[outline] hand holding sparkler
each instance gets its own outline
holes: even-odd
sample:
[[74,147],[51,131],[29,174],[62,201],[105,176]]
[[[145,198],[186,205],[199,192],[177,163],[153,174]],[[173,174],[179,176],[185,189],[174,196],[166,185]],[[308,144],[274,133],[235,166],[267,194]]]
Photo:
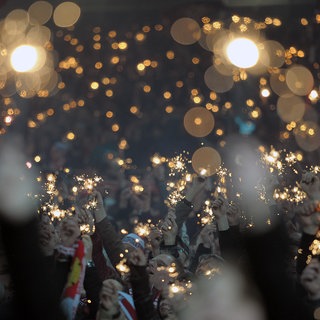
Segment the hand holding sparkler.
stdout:
[[95,231],[94,219],[93,216],[89,210],[85,208],[80,208],[76,206],[75,209],[77,215],[78,223],[80,227],[81,233],[84,234],[92,235]]
[[195,199],[198,194],[202,192],[204,192],[206,185],[206,179],[203,177],[199,176],[193,178],[191,186],[187,190],[185,197],[186,200],[192,203]]
[[227,217],[227,200],[221,196],[220,196],[213,202],[212,206],[212,210],[217,222],[218,230],[220,231],[224,231],[229,229],[229,223]]
[[217,232],[217,228],[216,224],[212,223],[214,224],[208,224],[205,226],[204,226],[199,235],[200,244],[201,242],[205,248],[211,248],[211,250],[214,250],[215,248],[215,233]]
[[299,220],[299,222],[302,228],[303,232],[311,235],[315,235],[317,232],[319,228],[320,222],[320,202],[318,201],[309,201],[304,204],[303,204],[296,208],[295,212]]
[[311,171],[309,172],[305,172],[302,174],[302,178],[300,182],[301,187],[303,191],[307,193],[308,197],[312,200],[320,200],[320,179],[317,175],[317,174]]
[[275,174],[269,173],[271,174],[268,174],[261,179],[260,180],[258,184],[263,186],[264,192],[265,193],[264,196],[265,200],[267,200],[270,206],[273,202],[274,202],[273,197],[275,189],[279,186],[279,182],[278,178]]
[[93,212],[96,222],[97,223],[103,220],[107,215],[107,214],[105,210],[102,196],[100,192],[96,190],[93,190],[92,194],[90,196],[91,201],[95,201],[95,206],[93,206]]
[[178,228],[177,224],[175,220],[175,214],[171,212],[172,213],[169,212],[163,223],[161,227],[162,235],[163,233],[164,244],[167,245],[174,245],[176,242],[176,237],[178,233]]
[[148,238],[149,239],[152,250],[153,256],[160,254],[160,245],[163,236],[161,232],[158,228],[154,227],[153,229],[152,227],[149,235]]
[[235,203],[234,202],[230,202],[226,212],[227,217],[229,225],[231,226],[235,226],[239,225],[240,221],[240,210],[239,206]]

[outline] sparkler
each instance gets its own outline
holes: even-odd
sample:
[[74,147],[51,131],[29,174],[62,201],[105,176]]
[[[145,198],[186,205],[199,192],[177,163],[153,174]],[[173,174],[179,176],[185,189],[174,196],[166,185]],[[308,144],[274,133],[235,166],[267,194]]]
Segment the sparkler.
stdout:
[[[286,150],[277,151],[272,146],[269,153],[263,153],[262,156],[261,161],[268,167],[270,172],[276,173],[279,175],[283,175],[286,169],[290,169],[293,174],[298,175],[302,170],[299,162],[303,159],[298,156],[300,155],[292,152],[286,153]],[[274,200],[283,201],[287,201],[295,203],[299,203],[306,198],[306,194],[301,188],[297,182],[295,186],[287,186],[281,189],[278,188],[274,190],[273,197]],[[255,188],[258,190],[260,199],[266,202],[269,200],[266,197],[266,190],[265,186],[261,185]],[[316,171],[320,168],[312,168]],[[285,153],[283,159],[280,157]]]
[[320,255],[320,241],[318,239],[314,239],[309,248],[309,249],[312,253],[312,255]]
[[197,214],[198,219],[199,218],[201,226],[208,225],[206,224],[210,224],[214,221],[213,204],[213,200],[209,199],[207,199],[204,203],[201,213]]
[[80,175],[82,176],[77,176],[74,178],[77,182],[79,184],[79,188],[82,190],[86,190],[88,193],[92,193],[95,187],[96,188],[98,184],[99,183],[104,180],[103,179],[102,177],[96,176],[92,177],[92,178],[85,175]]
[[281,155],[281,151],[278,151],[273,148],[273,146],[271,146],[271,149],[269,153],[262,153],[261,160],[262,163],[269,169],[270,173],[273,173],[275,170],[279,173],[277,174],[281,174],[283,169],[283,164],[280,157]]
[[90,197],[89,198],[88,202],[84,205],[85,208],[89,210],[93,210],[97,207],[98,203],[97,199],[94,197],[95,198]]
[[[286,169],[290,168],[293,172],[294,174],[298,174],[297,166],[301,172],[301,168],[299,163],[302,159],[301,155],[291,152],[286,153],[286,150],[281,150],[279,151],[275,150],[271,145],[271,149],[269,153],[262,153],[261,160],[262,163],[268,168],[271,173],[275,172],[279,175],[283,174],[285,169]],[[285,153],[284,157],[282,155]]]
[[320,166],[311,166],[310,169],[310,171],[316,174],[318,174],[320,171]]
[[[74,186],[72,189],[74,193],[77,193],[79,189],[80,190],[84,190],[90,195],[98,185],[99,183],[103,181],[103,178],[99,176],[88,177],[87,175],[83,174],[84,175],[76,176],[74,178],[79,186]],[[90,210],[94,210],[97,206],[98,203],[96,198],[89,196],[88,202],[84,205],[85,208]]]
[[307,198],[307,194],[300,188],[298,184],[292,188],[284,187],[283,190],[277,189],[275,189],[273,196],[274,199],[277,200],[284,201],[284,200],[298,204],[299,203],[305,199]]
[[191,160],[189,158],[188,160],[189,153],[185,151],[183,153],[176,156],[167,160],[170,171],[169,176],[175,176],[179,174],[182,174],[187,173],[188,165],[191,164]]
[[57,191],[56,184],[57,176],[51,173],[49,174],[48,174],[46,178],[47,180],[45,184],[45,187],[46,193],[50,195],[50,197],[51,197],[58,194],[58,189]]
[[130,271],[130,269],[126,263],[127,263],[127,259],[125,258],[124,258],[116,265],[116,269],[123,275],[128,274]]
[[141,237],[146,237],[150,234],[151,230],[151,226],[148,224],[138,223],[135,227],[134,229],[134,233],[140,236]]
[[87,224],[83,224],[81,225],[80,226],[80,231],[82,235],[88,234],[89,235],[93,234],[95,231],[95,226],[93,225]]
[[189,173],[188,168],[192,161],[188,157],[189,153],[185,151],[183,153],[176,156],[167,160],[168,166],[170,170],[169,175],[171,178],[171,180],[167,182],[167,191],[169,191],[169,195],[165,201],[165,203],[169,208],[175,206],[184,196],[183,192],[185,189],[188,183],[190,183],[195,175]]
[[221,165],[218,170],[217,172],[218,180],[216,185],[216,189],[214,193],[214,196],[217,197],[220,195],[218,194],[222,194],[224,198],[227,198],[227,178],[232,179],[232,173],[223,165]]
[[50,218],[53,222],[55,220],[59,220],[59,221],[63,219],[67,216],[71,216],[72,214],[70,210],[61,210],[57,204],[53,204],[49,202],[48,202],[41,206],[42,212],[46,213]]

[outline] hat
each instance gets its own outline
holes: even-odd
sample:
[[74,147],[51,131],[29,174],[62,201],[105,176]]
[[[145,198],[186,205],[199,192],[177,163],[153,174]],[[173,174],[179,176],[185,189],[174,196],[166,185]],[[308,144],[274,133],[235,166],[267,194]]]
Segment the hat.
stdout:
[[122,243],[124,244],[128,244],[132,246],[132,247],[136,249],[141,248],[139,249],[144,250],[145,248],[145,244],[141,237],[133,233],[131,233],[127,235],[122,239]]
[[128,294],[122,291],[118,291],[118,301],[122,311],[125,315],[127,320],[138,320],[136,314],[135,306],[134,305],[133,298]]

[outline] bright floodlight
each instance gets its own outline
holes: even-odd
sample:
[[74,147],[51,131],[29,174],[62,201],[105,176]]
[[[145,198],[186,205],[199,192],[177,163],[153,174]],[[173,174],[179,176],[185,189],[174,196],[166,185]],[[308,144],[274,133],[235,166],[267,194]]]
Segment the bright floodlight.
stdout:
[[254,66],[257,62],[259,58],[259,52],[256,44],[252,41],[246,38],[238,38],[231,41],[228,45],[226,50],[228,58],[232,64],[240,68],[249,68]]
[[30,71],[36,66],[38,58],[38,53],[35,47],[28,45],[22,45],[14,49],[14,50],[11,55],[11,59],[10,59],[13,69],[18,72],[26,72]]

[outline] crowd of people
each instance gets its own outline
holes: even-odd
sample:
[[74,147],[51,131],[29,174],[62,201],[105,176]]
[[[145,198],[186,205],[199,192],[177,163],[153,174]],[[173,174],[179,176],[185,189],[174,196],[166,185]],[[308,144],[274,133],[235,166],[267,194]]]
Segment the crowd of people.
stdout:
[[[284,126],[275,111],[276,95],[261,100],[259,91],[253,91],[248,81],[239,81],[232,94],[218,95],[208,89],[203,81],[203,73],[212,63],[212,54],[197,46],[188,49],[173,42],[169,31],[176,12],[170,19],[162,17],[159,24],[139,21],[129,29],[124,22],[128,16],[110,14],[109,28],[99,27],[99,18],[106,24],[106,16],[94,16],[93,20],[78,27],[59,30],[55,33],[55,46],[61,62],[73,58],[80,69],[59,65],[60,86],[55,95],[44,99],[23,100],[31,108],[20,108],[21,115],[5,126],[9,142],[28,155],[28,159],[0,145],[0,320],[28,319],[39,320],[143,320],[305,320],[320,319],[320,177],[316,171],[300,172],[292,177],[282,175],[283,180],[297,179],[306,197],[298,204],[280,198],[273,200],[273,193],[278,183],[277,179],[264,179],[264,200],[259,199],[256,188],[257,174],[244,157],[234,157],[247,181],[238,180],[219,191],[215,183],[216,175],[205,177],[191,174],[176,202],[167,202],[169,180],[166,163],[151,164],[149,157],[156,152],[170,154],[198,148],[199,144],[217,146],[224,161],[228,150],[243,147],[229,138],[239,133],[249,139],[240,126],[249,124],[261,143],[268,145],[275,142],[281,148],[296,149],[294,138],[285,139],[278,135]],[[201,140],[187,135],[182,124],[186,108],[197,103],[215,109],[215,130]],[[304,50],[312,63],[319,49],[315,40],[319,30],[311,22],[301,27],[296,21],[289,26],[284,23],[280,30],[283,46],[290,48],[293,33],[296,41],[295,46]],[[74,176],[98,177],[100,182],[88,188],[75,188]],[[205,17],[210,10],[185,7],[185,15]],[[306,163],[317,163],[320,152],[304,152]],[[22,101],[13,96],[6,99],[6,108],[14,110]],[[261,105],[261,118],[249,118],[253,105]],[[303,119],[317,121],[316,110],[310,106]],[[119,166],[119,160],[125,162],[127,157],[141,168]],[[32,175],[38,164],[42,174]],[[24,136],[9,136],[13,132],[23,132]],[[35,179],[43,186],[42,192],[34,183]],[[119,44],[124,42],[129,49],[119,49]],[[230,14],[226,11],[221,13],[221,20]],[[319,64],[313,63],[314,72],[318,72]],[[270,36],[277,29],[270,26]],[[200,218],[208,210],[206,219]]]
[[[303,172],[300,184],[307,196],[301,204],[288,206],[285,202],[272,200],[274,184],[266,188],[270,194],[268,204],[257,199],[245,204],[246,195],[237,199],[214,193],[211,176],[206,178],[194,175],[183,196],[173,207],[169,208],[163,204],[166,194],[166,178],[164,165],[159,165],[140,173],[143,191],[136,192],[124,171],[112,161],[103,176],[103,182],[91,190],[84,190],[75,197],[71,193],[68,179],[63,170],[64,160],[62,152],[60,159],[52,155],[51,174],[48,167],[43,175],[54,174],[57,178],[57,192],[54,196],[60,207],[69,207],[73,210],[62,219],[56,219],[42,208],[24,205],[19,210],[30,212],[21,217],[10,212],[18,207],[1,205],[0,319],[94,319],[98,320],[117,319],[207,319],[257,320],[270,319],[319,319],[320,295],[319,227],[320,179],[315,172]],[[203,205],[208,196],[212,202],[212,221],[200,224],[197,216],[203,209]],[[8,196],[13,193],[15,198],[13,203],[19,202],[20,191],[8,175],[3,183]],[[0,194],[2,202],[10,201],[1,187]]]

